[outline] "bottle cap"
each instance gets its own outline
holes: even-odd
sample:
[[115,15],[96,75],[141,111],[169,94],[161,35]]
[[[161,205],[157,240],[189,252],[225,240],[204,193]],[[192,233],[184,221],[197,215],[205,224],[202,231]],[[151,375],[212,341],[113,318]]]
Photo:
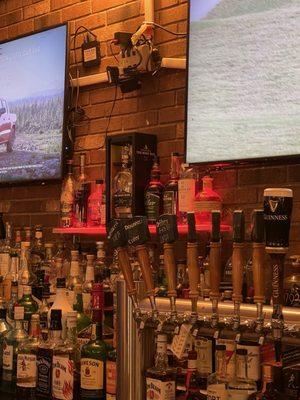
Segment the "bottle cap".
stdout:
[[64,278],[57,278],[57,285],[56,283],[57,288],[66,288],[66,279]]
[[77,250],[71,250],[71,258],[76,257],[80,256],[79,255],[79,251]]
[[32,323],[34,321],[39,321],[40,319],[40,315],[38,314],[33,314],[31,315],[31,319]]
[[26,285],[26,286],[23,287],[23,294],[26,295],[30,294],[32,293],[32,289],[31,286]]
[[222,344],[219,344],[215,346],[216,351],[225,351],[226,350],[226,346]]
[[53,330],[59,331],[62,330],[62,321],[61,323],[62,315],[62,310],[58,309],[53,309],[52,308],[50,316],[51,315],[50,329]]
[[248,352],[247,349],[237,349],[236,352],[237,355],[246,356],[247,356]]

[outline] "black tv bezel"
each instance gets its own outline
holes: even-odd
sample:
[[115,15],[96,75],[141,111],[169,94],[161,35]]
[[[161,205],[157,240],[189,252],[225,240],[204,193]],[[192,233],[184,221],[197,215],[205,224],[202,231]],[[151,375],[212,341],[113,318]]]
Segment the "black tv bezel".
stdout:
[[67,121],[68,103],[69,81],[68,75],[69,67],[69,26],[68,22],[58,24],[54,25],[37,30],[32,31],[24,34],[19,35],[7,40],[0,41],[0,46],[7,43],[47,31],[64,26],[66,27],[65,60],[65,73],[64,96],[63,118],[62,133],[62,143],[61,158],[60,173],[60,177],[39,179],[17,180],[0,182],[0,188],[8,187],[21,186],[45,186],[49,183],[50,184],[61,183],[65,174],[66,170],[66,160],[64,156],[64,152],[69,145],[70,147],[70,141],[67,136]]
[[[283,156],[270,156],[254,158],[228,159],[215,161],[207,161],[189,162],[190,165],[199,166],[206,166],[210,169],[218,168],[224,169],[228,169],[240,167],[261,167],[265,166],[295,164],[300,163],[300,152],[299,154],[295,154]],[[191,0],[188,1],[187,30],[186,62],[186,83],[185,106],[184,139],[184,156],[185,162],[188,162],[187,157],[187,140],[188,118],[188,95],[189,73],[189,65],[190,43],[190,27],[191,23],[190,19],[191,7]]]

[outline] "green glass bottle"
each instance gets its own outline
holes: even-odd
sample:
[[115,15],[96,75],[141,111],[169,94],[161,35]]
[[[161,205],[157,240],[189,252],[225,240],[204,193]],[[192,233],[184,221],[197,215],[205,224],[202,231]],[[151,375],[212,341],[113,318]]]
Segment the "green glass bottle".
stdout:
[[74,305],[73,306],[74,311],[77,311],[77,339],[80,345],[81,346],[89,342],[91,338],[92,322],[91,318],[83,312],[83,299],[81,290],[81,286],[77,285],[75,289],[75,296],[76,296]]
[[31,318],[32,315],[38,312],[39,308],[38,304],[37,303],[33,298],[31,292],[31,286],[24,286],[23,291],[23,297],[19,300],[18,304],[19,306],[24,308],[24,328],[27,333],[29,332],[29,325]]
[[106,396],[104,373],[106,366],[106,362],[107,346],[102,338],[102,329],[103,307],[104,300],[103,299],[103,285],[99,283],[95,283],[93,286],[92,297],[92,318],[93,322],[92,329],[92,339],[82,347],[81,354],[81,379],[80,384],[81,400],[105,400]]

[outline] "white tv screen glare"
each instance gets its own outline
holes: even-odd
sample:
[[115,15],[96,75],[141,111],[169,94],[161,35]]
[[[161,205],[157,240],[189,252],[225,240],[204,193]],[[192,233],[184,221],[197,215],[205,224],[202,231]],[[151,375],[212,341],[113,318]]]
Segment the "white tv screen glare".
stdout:
[[50,29],[0,44],[0,184],[28,181],[58,179],[62,177],[62,149],[63,145],[66,59],[67,49],[67,24]]
[[189,50],[188,57],[188,80],[186,138],[186,160],[190,163],[205,163],[300,155],[300,0],[190,0]]

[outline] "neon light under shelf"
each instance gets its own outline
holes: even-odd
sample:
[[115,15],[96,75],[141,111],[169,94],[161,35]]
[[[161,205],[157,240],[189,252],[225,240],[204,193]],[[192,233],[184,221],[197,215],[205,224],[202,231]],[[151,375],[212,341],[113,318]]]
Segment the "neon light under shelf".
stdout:
[[[106,226],[101,226],[99,227],[92,227],[70,228],[54,228],[52,233],[61,234],[85,235],[106,235]],[[196,226],[196,230],[199,232],[205,232],[203,231],[211,232],[211,224],[201,224]],[[187,234],[187,225],[178,224],[178,230],[179,234]],[[221,224],[221,232],[231,232],[231,226],[229,225]],[[156,234],[156,225],[149,225],[149,230],[151,234]]]

